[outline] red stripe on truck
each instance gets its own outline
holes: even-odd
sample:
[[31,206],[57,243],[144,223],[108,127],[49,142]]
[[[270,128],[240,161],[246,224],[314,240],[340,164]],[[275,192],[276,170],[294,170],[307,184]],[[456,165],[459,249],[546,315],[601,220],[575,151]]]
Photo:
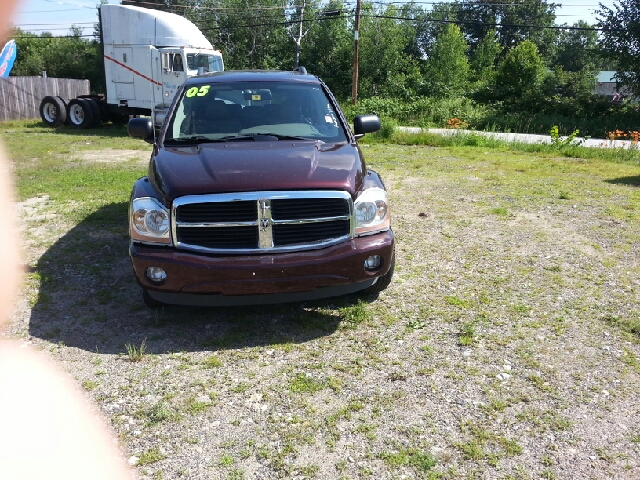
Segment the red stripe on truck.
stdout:
[[141,77],[159,86],[162,86],[162,84],[146,76],[135,70],[111,57],[104,55],[105,58],[128,70]]

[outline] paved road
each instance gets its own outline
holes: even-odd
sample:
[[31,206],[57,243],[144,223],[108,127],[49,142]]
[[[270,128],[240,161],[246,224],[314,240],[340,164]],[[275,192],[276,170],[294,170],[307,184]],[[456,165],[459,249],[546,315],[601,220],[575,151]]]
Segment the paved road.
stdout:
[[[422,131],[444,135],[453,135],[457,133],[472,133],[502,140],[509,142],[534,143],[543,143],[552,144],[550,135],[542,135],[511,133],[487,132],[479,131],[448,129],[422,129],[418,127],[399,127],[407,132],[418,133]],[[631,148],[632,142],[628,140],[611,140],[576,137],[575,142],[585,147],[614,148]]]

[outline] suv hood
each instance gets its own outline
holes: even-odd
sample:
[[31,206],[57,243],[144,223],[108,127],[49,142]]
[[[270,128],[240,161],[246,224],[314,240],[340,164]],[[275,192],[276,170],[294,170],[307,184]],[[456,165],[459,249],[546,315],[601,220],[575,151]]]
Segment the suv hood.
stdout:
[[149,168],[149,179],[162,194],[168,204],[178,197],[188,195],[277,190],[301,190],[326,189],[348,191],[354,199],[362,185],[365,169],[364,162],[358,147],[347,143],[329,144],[320,142],[283,140],[275,141],[254,141],[250,140],[219,143],[209,143],[185,147],[155,147]]

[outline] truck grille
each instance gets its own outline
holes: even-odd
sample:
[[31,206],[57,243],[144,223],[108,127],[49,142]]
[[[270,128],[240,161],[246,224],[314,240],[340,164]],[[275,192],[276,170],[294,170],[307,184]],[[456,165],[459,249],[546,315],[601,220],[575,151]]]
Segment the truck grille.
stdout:
[[353,234],[353,204],[349,193],[337,191],[304,191],[300,192],[254,192],[233,194],[199,195],[180,197],[174,201],[172,216],[173,237],[176,247],[206,253],[258,253],[268,251],[292,251],[325,247],[351,238]]

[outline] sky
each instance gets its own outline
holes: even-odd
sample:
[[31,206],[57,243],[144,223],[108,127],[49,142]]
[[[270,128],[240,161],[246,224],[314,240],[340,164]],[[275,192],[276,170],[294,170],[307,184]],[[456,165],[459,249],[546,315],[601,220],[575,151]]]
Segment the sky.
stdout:
[[[17,14],[14,19],[13,24],[23,30],[39,34],[43,31],[48,31],[55,35],[67,35],[72,24],[83,28],[83,34],[90,36],[93,32],[93,24],[97,22],[97,12],[96,7],[100,0],[22,0],[17,9]],[[601,3],[609,7],[613,6],[614,0],[556,0],[563,6],[556,9],[557,24],[565,24],[571,25],[581,20],[593,24],[595,20],[594,12]],[[120,4],[121,0],[107,0],[112,4]],[[423,3],[422,0],[416,0],[416,3]]]

